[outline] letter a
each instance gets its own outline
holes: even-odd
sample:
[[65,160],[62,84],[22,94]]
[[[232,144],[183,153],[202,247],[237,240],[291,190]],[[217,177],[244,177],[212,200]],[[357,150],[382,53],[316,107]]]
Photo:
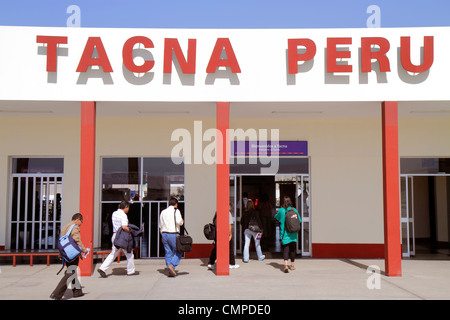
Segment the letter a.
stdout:
[[368,7],[366,12],[369,13],[373,13],[367,20],[366,22],[367,28],[380,28],[381,26],[381,11],[379,6],[375,5],[372,5]]

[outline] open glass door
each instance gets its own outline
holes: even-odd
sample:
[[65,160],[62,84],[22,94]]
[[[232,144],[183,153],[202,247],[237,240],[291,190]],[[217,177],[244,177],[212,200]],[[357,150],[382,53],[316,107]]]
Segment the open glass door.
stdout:
[[402,244],[402,256],[407,257],[414,256],[415,254],[414,222],[413,189],[413,176],[403,175],[400,177],[401,181],[401,215],[400,220],[401,224]]
[[242,233],[240,220],[242,215],[242,206],[243,200],[242,202],[241,187],[241,176],[230,175],[230,201],[232,206],[231,211],[233,218],[234,222],[232,231],[234,240],[234,250],[235,250],[234,254],[242,254]]
[[297,208],[300,208],[300,212],[302,221],[301,228],[302,226],[301,235],[301,252],[302,256],[311,256],[310,240],[310,191],[309,176],[305,176],[297,176],[297,182],[300,187],[298,190],[300,195],[298,199],[299,201]]

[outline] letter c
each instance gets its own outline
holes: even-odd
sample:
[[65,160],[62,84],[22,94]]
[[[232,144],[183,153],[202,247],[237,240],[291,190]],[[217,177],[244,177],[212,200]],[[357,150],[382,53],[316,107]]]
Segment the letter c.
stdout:
[[122,54],[123,58],[123,62],[126,68],[130,71],[136,73],[144,73],[149,71],[154,67],[155,62],[150,60],[146,60],[141,66],[136,65],[133,60],[133,49],[134,45],[138,43],[142,43],[145,48],[154,48],[153,42],[149,38],[142,36],[136,36],[127,40],[124,45]]

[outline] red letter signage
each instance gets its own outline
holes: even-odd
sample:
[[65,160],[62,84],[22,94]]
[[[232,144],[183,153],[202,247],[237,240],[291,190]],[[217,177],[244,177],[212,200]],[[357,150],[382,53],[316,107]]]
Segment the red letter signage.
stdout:
[[[305,61],[310,60],[315,57],[316,51],[316,46],[314,42],[310,39],[288,39],[288,66],[289,74],[294,74],[298,73],[298,61]],[[306,48],[306,52],[301,54],[298,53],[298,46],[302,46]]]
[[[230,42],[228,38],[218,38],[214,48],[209,62],[206,71],[208,73],[215,73],[218,67],[230,67],[233,73],[242,73]],[[220,57],[224,49],[226,54],[227,59],[221,59]]]
[[47,64],[46,71],[51,72],[56,72],[57,70],[57,45],[60,44],[67,44],[68,42],[68,37],[60,36],[37,36],[36,42],[39,43],[46,43],[47,45]]
[[430,69],[433,63],[434,59],[434,45],[433,36],[425,36],[424,40],[423,61],[421,65],[413,65],[411,62],[411,58],[410,51],[411,53],[410,44],[410,37],[401,37],[401,43],[400,47],[401,57],[401,63],[404,69],[407,71],[415,73],[420,73],[426,71]]
[[[83,53],[78,66],[75,72],[86,72],[89,65],[90,66],[95,66],[93,65],[101,66],[104,72],[113,72],[113,70],[110,63],[102,42],[100,37],[89,37],[87,42]],[[95,48],[97,48],[98,58],[91,58]]]
[[[381,72],[387,72],[391,71],[390,66],[389,60],[386,55],[390,48],[390,44],[388,40],[384,38],[378,37],[371,38],[361,38],[361,72],[371,72],[371,60],[374,59],[378,60]],[[378,45],[380,49],[374,52],[371,51],[371,45]]]
[[149,39],[145,37],[141,36],[136,36],[131,38],[126,41],[123,47],[122,58],[123,56],[123,62],[126,68],[130,71],[136,73],[144,73],[149,71],[154,67],[155,62],[150,60],[146,60],[143,64],[139,66],[134,63],[133,58],[133,48],[135,44],[139,43],[143,44],[145,48],[154,48],[153,42]]
[[336,59],[341,58],[351,58],[351,51],[337,51],[337,45],[344,44],[352,44],[352,38],[328,38],[327,41],[327,73],[346,72],[352,72],[352,65],[339,65],[336,63]]
[[180,67],[183,73],[188,74],[195,74],[196,62],[196,39],[188,39],[188,59],[186,60],[181,50],[178,40],[175,38],[165,38],[164,55],[164,66],[163,73],[172,73],[172,52],[174,52],[177,59]]

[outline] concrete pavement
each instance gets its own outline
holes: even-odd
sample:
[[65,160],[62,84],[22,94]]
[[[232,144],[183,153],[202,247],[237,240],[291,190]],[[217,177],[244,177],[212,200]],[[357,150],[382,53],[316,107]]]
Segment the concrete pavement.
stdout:
[[[326,300],[332,299],[343,300],[354,299],[358,300],[427,299],[450,299],[450,260],[433,261],[429,260],[402,260],[402,277],[388,277],[383,274],[385,260],[325,259],[298,258],[296,262],[296,269],[286,274],[282,272],[283,262],[279,259],[267,259],[263,261],[251,260],[248,264],[236,259],[241,268],[230,270],[230,276],[216,276],[214,272],[207,269],[207,259],[183,259],[177,269],[178,275],[174,278],[167,277],[163,259],[135,260],[137,276],[126,277],[126,261],[115,262],[107,272],[109,278],[101,278],[96,270],[101,264],[96,264],[93,276],[80,278],[85,296],[78,298],[71,298],[71,290],[67,290],[65,298],[72,300],[259,300],[276,300],[303,299]],[[60,268],[60,264],[44,265],[35,264],[34,266],[20,265],[13,267],[9,265],[0,265],[0,300],[49,300],[49,296],[63,275],[56,275]],[[368,271],[368,266],[373,266],[375,272]]]

